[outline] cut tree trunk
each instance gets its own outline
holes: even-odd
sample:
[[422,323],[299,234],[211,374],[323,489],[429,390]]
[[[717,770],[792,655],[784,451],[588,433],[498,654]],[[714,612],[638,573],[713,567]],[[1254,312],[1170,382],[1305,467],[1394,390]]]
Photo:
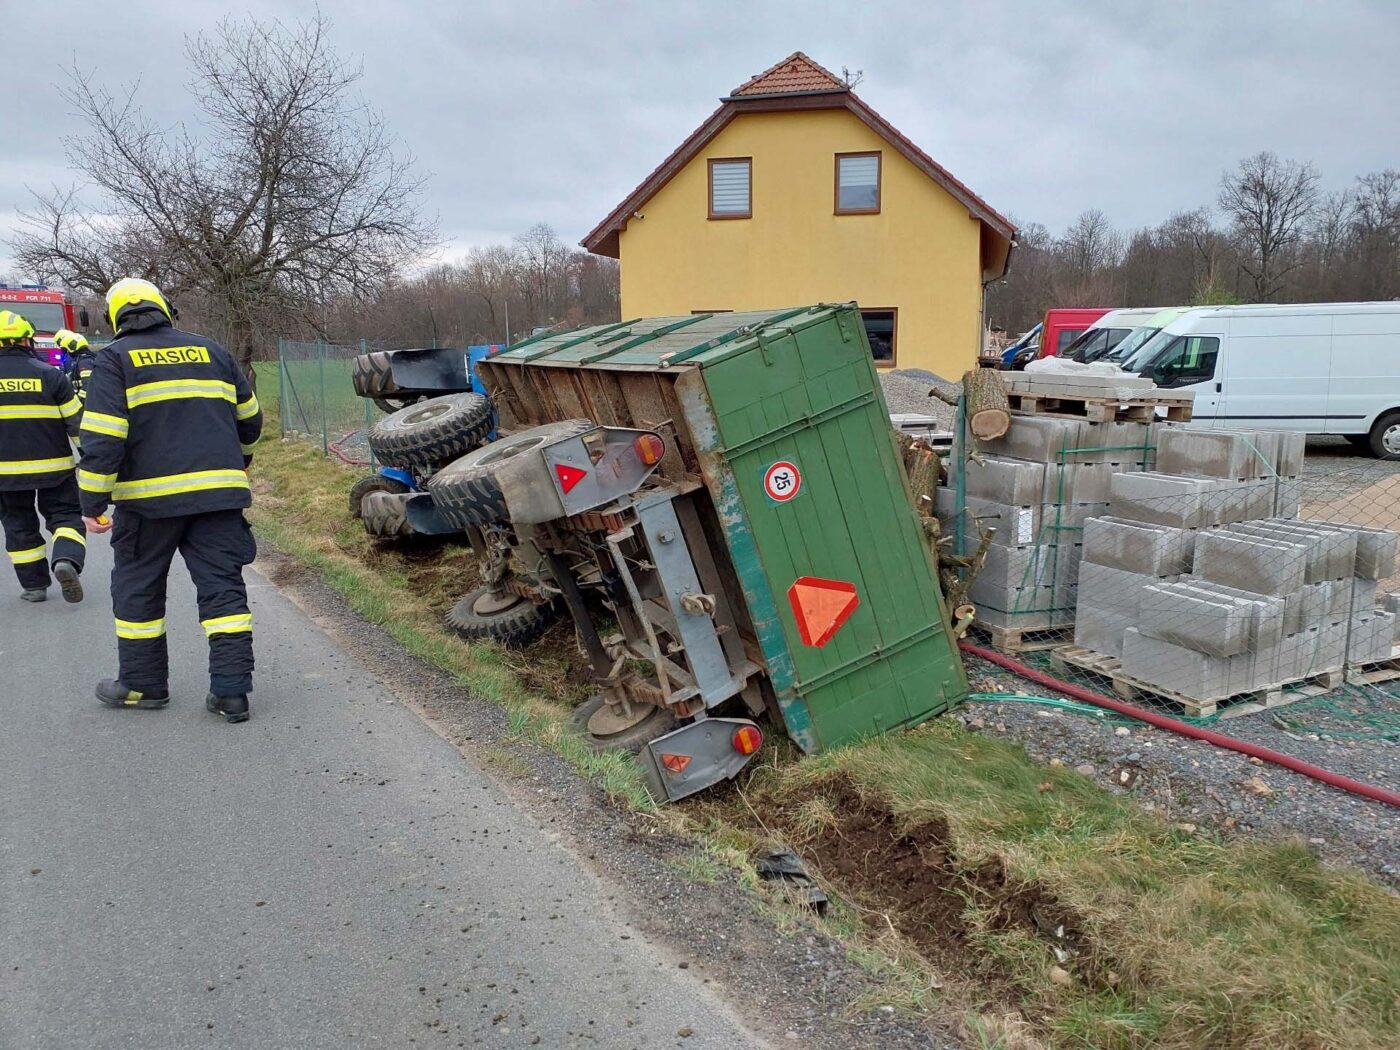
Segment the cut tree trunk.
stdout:
[[1009,428],[1011,420],[1009,401],[999,370],[977,368],[966,372],[963,378],[963,384],[969,428],[974,436],[980,440],[994,439],[1003,436]]

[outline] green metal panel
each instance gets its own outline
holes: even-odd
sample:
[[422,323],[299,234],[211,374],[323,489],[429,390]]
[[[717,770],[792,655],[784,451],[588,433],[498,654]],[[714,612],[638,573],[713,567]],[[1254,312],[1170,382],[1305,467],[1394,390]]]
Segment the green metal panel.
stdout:
[[[488,373],[499,365],[670,374],[702,467],[788,732],[809,753],[927,718],[965,697],[967,686],[926,541],[913,509],[860,316],[853,305],[643,319],[540,336],[490,359]],[[805,644],[788,597],[793,583],[804,576],[852,584],[860,600],[853,613],[823,646]],[[802,473],[801,492],[788,503],[774,502],[764,492],[763,472],[779,460],[793,461]]]
[[[946,626],[947,620],[932,561],[907,493],[887,414],[858,314],[851,308],[828,309],[764,328],[757,336],[715,355],[702,374],[719,446],[709,453],[725,463],[734,488],[729,507],[720,509],[747,598],[768,610],[772,622],[759,629],[770,672],[790,666],[790,675],[772,674],[789,730],[805,751],[819,750],[877,732],[922,721],[961,699],[968,691],[961,661]],[[788,596],[790,587],[802,576],[852,583],[860,599],[855,611],[823,647],[804,644]],[[765,468],[781,459],[795,463],[803,475],[800,493],[788,503],[776,503],[764,493]]]

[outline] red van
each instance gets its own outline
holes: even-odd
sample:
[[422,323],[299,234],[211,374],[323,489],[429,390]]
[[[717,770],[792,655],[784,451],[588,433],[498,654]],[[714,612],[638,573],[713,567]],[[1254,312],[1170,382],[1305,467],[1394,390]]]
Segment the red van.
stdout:
[[1097,320],[1108,312],[1110,308],[1053,308],[1046,311],[1040,341],[1040,357],[1057,356]]

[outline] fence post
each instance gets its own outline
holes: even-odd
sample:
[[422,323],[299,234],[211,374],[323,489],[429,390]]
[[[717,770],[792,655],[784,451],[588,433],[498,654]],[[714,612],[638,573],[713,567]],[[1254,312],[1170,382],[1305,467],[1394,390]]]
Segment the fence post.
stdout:
[[285,337],[278,336],[278,340],[279,420],[280,433],[286,435],[287,425],[287,417],[286,408],[288,404],[286,386],[285,345]]
[[[374,413],[374,406],[372,400],[368,398],[363,399],[365,419],[366,441],[369,458],[369,465],[371,472],[377,472],[377,461],[373,449],[367,444],[368,432],[373,425]],[[359,347],[361,356],[367,353],[367,342],[362,336]]]
[[324,339],[320,340],[319,369],[320,403],[322,421],[323,453],[329,456],[328,423],[328,407],[326,399],[325,370],[325,364],[328,351],[328,346]]

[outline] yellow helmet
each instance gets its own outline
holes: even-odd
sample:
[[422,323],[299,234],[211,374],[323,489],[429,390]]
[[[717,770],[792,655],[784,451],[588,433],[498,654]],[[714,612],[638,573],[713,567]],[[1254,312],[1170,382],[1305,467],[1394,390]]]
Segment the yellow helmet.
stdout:
[[54,341],[57,346],[70,354],[74,354],[89,348],[88,340],[82,334],[66,329],[60,329],[54,335]]
[[8,310],[0,311],[0,346],[30,338],[34,335],[34,329],[30,322],[20,315]]
[[118,330],[120,317],[126,310],[136,307],[155,307],[165,314],[166,318],[173,321],[171,309],[161,291],[151,282],[137,278],[124,278],[113,284],[106,294],[108,317],[114,333]]

